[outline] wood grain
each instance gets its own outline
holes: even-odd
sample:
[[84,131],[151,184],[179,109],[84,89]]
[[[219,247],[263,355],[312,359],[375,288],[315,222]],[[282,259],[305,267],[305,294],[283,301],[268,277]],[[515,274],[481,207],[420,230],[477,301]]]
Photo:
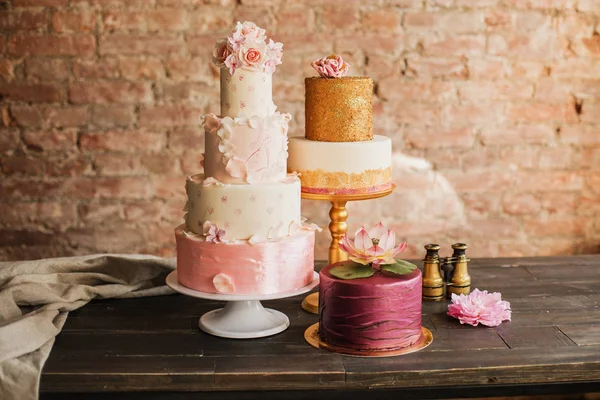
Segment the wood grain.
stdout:
[[487,396],[527,393],[553,393],[587,391],[600,391],[600,256],[474,259],[469,265],[474,287],[499,292],[511,303],[513,319],[495,328],[466,326],[446,315],[448,302],[423,302],[423,325],[433,332],[434,342],[423,351],[399,357],[370,359],[341,356],[310,347],[303,339],[304,330],[319,319],[299,307],[304,296],[264,302],[265,306],[280,310],[290,318],[290,328],[276,336],[252,340],[236,340],[213,337],[200,331],[197,326],[200,315],[225,304],[177,295],[141,299],[96,301],[70,314],[63,331],[57,338],[41,379],[42,398],[76,398],[84,392],[89,399],[98,398],[90,393],[110,393],[114,400],[140,392],[145,399],[179,399],[183,392],[204,392],[201,396],[208,399],[283,398],[363,398],[373,396],[372,389],[377,389],[378,398],[432,398],[451,393],[453,397],[472,397],[473,393],[483,393]]

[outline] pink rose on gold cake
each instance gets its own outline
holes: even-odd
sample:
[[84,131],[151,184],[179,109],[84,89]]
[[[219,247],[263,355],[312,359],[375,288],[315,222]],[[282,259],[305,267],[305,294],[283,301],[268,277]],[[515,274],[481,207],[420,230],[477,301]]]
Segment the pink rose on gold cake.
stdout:
[[341,58],[343,57],[333,54],[325,58],[319,59],[312,62],[311,65],[319,74],[322,78],[339,78],[347,75],[349,71],[349,65]]
[[490,293],[475,289],[468,295],[460,295],[452,294],[452,304],[449,305],[447,314],[459,320],[461,324],[468,324],[476,327],[480,323],[486,326],[496,326],[507,320],[511,321],[511,311],[509,302],[501,300],[501,293]]
[[386,229],[381,222],[367,232],[363,226],[356,231],[354,243],[345,234],[340,243],[340,248],[349,255],[350,260],[363,265],[373,264],[375,266],[396,263],[395,257],[403,251],[407,246],[406,242],[402,242],[397,246],[395,246],[395,231]]

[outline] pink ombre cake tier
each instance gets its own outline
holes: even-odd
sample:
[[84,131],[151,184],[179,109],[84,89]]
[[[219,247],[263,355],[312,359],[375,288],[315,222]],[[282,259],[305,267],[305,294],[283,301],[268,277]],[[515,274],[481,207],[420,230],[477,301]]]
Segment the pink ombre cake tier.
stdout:
[[[272,241],[266,241],[252,244],[247,241],[238,241],[231,243],[218,243],[206,242],[202,236],[186,232],[182,224],[175,231],[177,250],[177,274],[179,282],[190,289],[211,293],[226,293],[236,295],[261,294],[271,294],[285,292],[301,288],[312,282],[314,267],[314,251],[315,233],[311,230],[301,230],[291,235]],[[226,280],[226,291],[218,284]]]
[[394,350],[410,346],[418,341],[421,335],[422,285],[422,276],[420,270],[416,269],[409,274],[402,276],[390,276],[378,273],[368,278],[346,280],[333,277],[328,271],[340,263],[326,266],[320,273],[319,312],[319,333],[321,340],[332,345],[356,350],[375,351]]

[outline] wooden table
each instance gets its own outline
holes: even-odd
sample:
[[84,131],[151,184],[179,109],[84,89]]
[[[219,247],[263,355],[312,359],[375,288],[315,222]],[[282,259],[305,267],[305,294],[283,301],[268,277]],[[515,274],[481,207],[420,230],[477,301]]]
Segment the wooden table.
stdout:
[[[591,392],[600,391],[600,255],[555,258],[483,259],[470,261],[469,268],[475,287],[499,292],[512,304],[513,320],[496,328],[463,326],[446,315],[447,302],[425,302],[423,309],[423,324],[433,332],[434,340],[431,346],[420,352],[393,358],[370,359],[345,357],[313,348],[304,342],[303,333],[318,318],[300,309],[301,297],[263,303],[287,313],[292,325],[287,331],[269,338],[249,340],[232,340],[216,338],[203,333],[197,327],[198,317],[219,304],[178,295],[130,300],[96,301],[71,314],[62,332],[57,338],[41,380],[42,399],[82,398],[68,393],[88,393],[85,398],[204,399],[311,399],[388,398],[393,399],[501,396],[531,394]],[[125,392],[149,392],[137,397]],[[206,393],[189,395],[193,391]]]

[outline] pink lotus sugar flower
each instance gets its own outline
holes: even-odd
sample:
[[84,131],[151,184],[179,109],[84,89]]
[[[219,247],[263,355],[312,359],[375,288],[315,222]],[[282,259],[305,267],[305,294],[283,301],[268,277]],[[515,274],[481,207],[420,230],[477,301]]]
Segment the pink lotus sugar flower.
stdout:
[[365,265],[372,264],[375,266],[396,263],[395,257],[403,251],[407,246],[405,241],[395,247],[395,231],[386,229],[380,221],[376,226],[367,231],[363,226],[356,231],[354,242],[350,241],[345,234],[340,243],[340,248],[349,255],[350,260]]
[[461,324],[468,324],[476,327],[480,323],[488,327],[496,326],[506,320],[511,321],[511,311],[509,302],[501,300],[501,294],[496,292],[492,293],[475,289],[468,295],[460,295],[452,294],[452,304],[449,305],[447,314],[459,320]]
[[341,58],[343,57],[333,54],[325,58],[315,60],[310,65],[318,72],[321,77],[328,78],[339,78],[344,76],[348,73],[349,69],[349,65]]
[[215,224],[209,221],[205,221],[203,225],[203,233],[205,237],[206,242],[219,243],[224,242],[224,238],[226,234],[226,230],[220,228]]

